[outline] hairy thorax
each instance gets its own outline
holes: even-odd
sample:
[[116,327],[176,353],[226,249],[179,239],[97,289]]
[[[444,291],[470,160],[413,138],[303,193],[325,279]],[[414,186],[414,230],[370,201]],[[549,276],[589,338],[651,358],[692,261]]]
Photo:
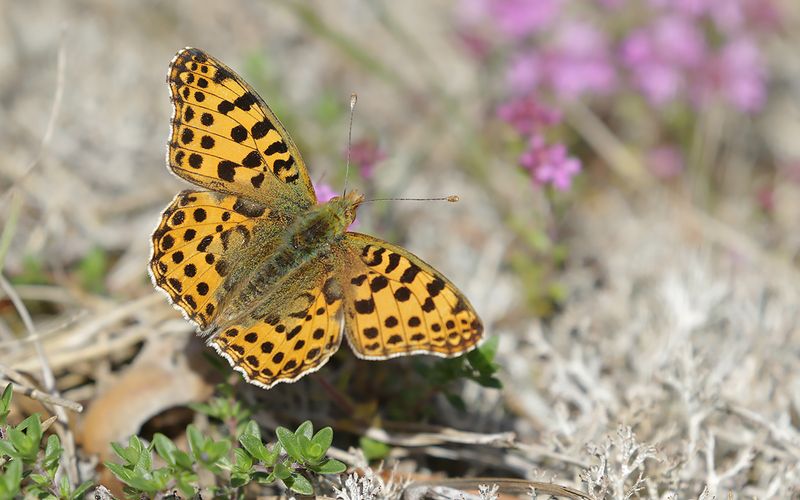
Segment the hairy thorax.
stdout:
[[[238,258],[256,263],[245,273],[230,276],[225,286],[229,291],[228,299],[233,307],[225,308],[241,315],[257,309],[279,291],[283,282],[297,279],[298,273],[302,273],[306,263],[313,261],[330,260],[332,256],[331,247],[342,239],[348,227],[354,219],[356,206],[362,201],[361,196],[356,194],[343,197],[337,197],[326,203],[311,207],[307,212],[289,223],[289,227],[277,237],[263,228],[256,228],[251,242]],[[233,317],[223,317],[218,320],[219,325],[238,319]]]

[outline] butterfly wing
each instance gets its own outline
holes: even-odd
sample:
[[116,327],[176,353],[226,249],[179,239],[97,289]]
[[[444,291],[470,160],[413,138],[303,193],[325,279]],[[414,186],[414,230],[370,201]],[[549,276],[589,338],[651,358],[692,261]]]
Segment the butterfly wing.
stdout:
[[305,374],[319,370],[339,347],[341,340],[341,318],[339,313],[343,297],[341,287],[334,277],[333,264],[323,257],[307,263],[275,286],[263,303],[249,314],[216,329],[208,343],[236,369],[243,374],[248,382],[267,388],[281,382],[293,382]]
[[211,190],[240,195],[287,213],[298,211],[317,203],[307,170],[296,146],[284,128],[266,104],[249,85],[228,67],[199,49],[185,48],[177,53],[169,67],[168,80],[173,108],[172,128],[168,145],[167,161],[173,172],[191,182]]
[[343,269],[346,332],[349,343],[358,356],[367,359],[384,359],[411,354],[426,353],[446,357],[458,356],[474,348],[481,338],[483,326],[474,309],[464,295],[447,279],[425,262],[404,249],[368,235],[347,232],[345,239],[347,265]]
[[187,190],[178,194],[162,214],[161,220],[152,237],[152,252],[149,269],[154,285],[168,295],[172,303],[183,311],[187,318],[203,329],[217,316],[225,285],[229,285],[237,279],[235,266],[250,246],[254,234],[258,235],[259,246],[264,247],[270,241],[279,241],[278,236],[286,229],[280,218],[270,217],[270,211],[264,206],[236,196],[213,192]]

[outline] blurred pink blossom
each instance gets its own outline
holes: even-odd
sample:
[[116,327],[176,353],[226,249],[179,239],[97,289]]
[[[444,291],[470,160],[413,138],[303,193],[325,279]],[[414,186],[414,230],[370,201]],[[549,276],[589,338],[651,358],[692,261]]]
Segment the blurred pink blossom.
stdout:
[[575,97],[586,92],[605,94],[615,89],[616,73],[612,61],[609,40],[605,33],[590,24],[582,22],[566,22],[559,31],[555,39],[554,47],[547,58],[544,73],[549,76],[551,85],[558,94],[568,97]]
[[376,141],[372,139],[365,138],[358,141],[351,146],[350,157],[352,164],[356,166],[363,178],[368,179],[372,177],[376,164],[385,159],[386,155],[384,151],[380,149]]
[[498,117],[512,126],[522,135],[530,135],[544,127],[556,124],[561,120],[561,114],[560,112],[541,103],[533,94],[527,96],[510,100],[498,107],[496,112]]
[[467,24],[480,24],[488,20],[493,24],[495,29],[507,37],[513,39],[522,39],[551,25],[560,12],[564,0],[463,0],[460,4],[459,12],[463,22]]
[[695,85],[693,96],[699,105],[703,105],[719,96],[736,108],[744,112],[756,112],[762,108],[766,99],[766,82],[767,72],[760,52],[757,46],[752,40],[743,37],[733,40],[723,47],[716,57],[707,61],[704,69]]
[[704,36],[696,25],[683,18],[675,16],[667,16],[655,20],[653,25],[643,27],[634,31],[621,43],[620,57],[622,62],[631,73],[634,83],[653,106],[660,106],[679,97],[687,88],[688,84],[687,80],[702,62],[707,53]]
[[567,150],[563,144],[547,145],[541,135],[535,135],[530,139],[529,147],[519,159],[520,165],[531,173],[534,183],[538,185],[550,184],[559,191],[566,191],[570,189],[573,177],[579,173],[581,169],[580,161],[572,157],[567,156]]
[[507,71],[507,82],[514,93],[529,93],[539,86],[544,85],[563,97],[576,97],[585,93],[606,94],[614,90],[616,83],[616,71],[613,63],[609,40],[600,30],[590,24],[581,22],[568,22],[563,24],[550,46],[535,52],[531,51],[517,53],[512,59]]
[[681,153],[676,147],[669,145],[665,145],[653,149],[648,153],[646,166],[657,178],[667,179],[675,177],[681,173],[684,169],[684,161]]
[[320,204],[324,203],[337,196],[340,194],[334,190],[331,186],[325,183],[320,182],[314,185],[314,188],[319,205]]

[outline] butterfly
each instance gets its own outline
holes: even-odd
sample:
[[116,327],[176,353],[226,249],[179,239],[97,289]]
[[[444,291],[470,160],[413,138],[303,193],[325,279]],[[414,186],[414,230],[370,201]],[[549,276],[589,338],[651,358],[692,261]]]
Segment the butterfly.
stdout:
[[343,331],[358,358],[377,360],[422,353],[454,358],[474,348],[482,337],[483,325],[467,298],[446,278],[409,251],[369,235],[347,231],[364,196],[353,191],[319,204],[305,165],[293,140],[261,97],[229,67],[197,48],[184,48],[171,61],[167,77],[173,109],[167,152],[167,167],[178,176],[202,188],[181,191],[166,208],[152,237],[152,252],[149,269],[154,284],[197,327],[199,334],[249,382],[267,389],[280,382],[291,382],[320,368],[340,346]]

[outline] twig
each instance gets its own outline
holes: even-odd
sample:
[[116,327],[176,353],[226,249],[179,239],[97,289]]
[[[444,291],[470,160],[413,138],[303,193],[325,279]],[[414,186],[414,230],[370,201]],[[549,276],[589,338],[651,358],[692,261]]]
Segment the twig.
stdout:
[[[62,406],[55,405],[51,407],[58,418],[62,433],[62,440],[64,447],[64,456],[65,468],[72,486],[78,484],[78,476],[74,437],[70,429],[67,414]],[[8,296],[17,311],[25,326],[29,336],[37,337],[35,326],[29,312],[24,304],[4,275],[0,272],[0,286]],[[40,363],[40,368],[42,372],[43,383],[46,391],[58,397],[58,393],[55,384],[55,379],[42,345],[40,341],[33,341]]]
[[[10,383],[14,393],[25,395],[33,399],[47,403],[63,407],[76,412],[83,412],[83,406],[79,403],[63,398],[45,393],[33,388],[24,387],[18,384],[8,381],[4,381],[0,380],[0,385],[6,385],[6,383]],[[0,364],[0,371],[5,371],[7,368]]]

